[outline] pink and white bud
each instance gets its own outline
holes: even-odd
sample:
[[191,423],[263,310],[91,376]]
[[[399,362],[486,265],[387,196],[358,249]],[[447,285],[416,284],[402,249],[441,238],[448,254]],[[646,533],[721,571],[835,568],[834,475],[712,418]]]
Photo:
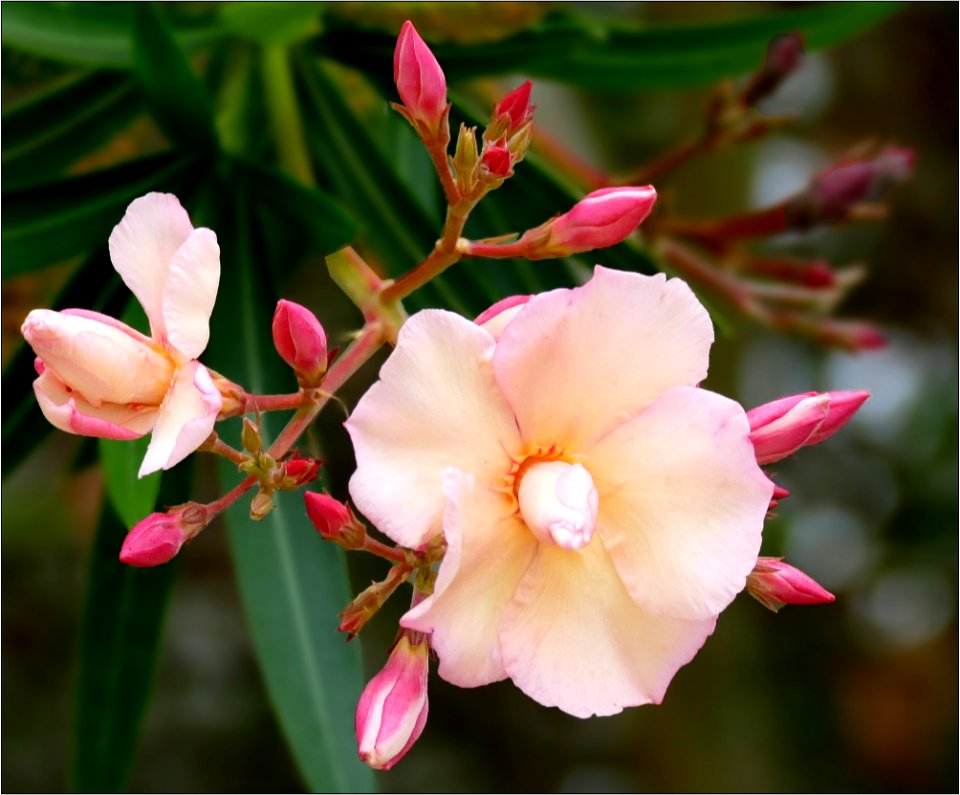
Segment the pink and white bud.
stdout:
[[836,391],[822,394],[812,392],[782,398],[751,410],[747,414],[751,430],[750,439],[754,446],[758,462],[762,465],[772,463],[792,455],[802,447],[819,443],[835,433],[847,422],[869,396],[869,391]]
[[485,150],[480,161],[481,165],[485,168],[488,174],[501,179],[508,177],[512,174],[512,158],[511,154],[507,148],[502,146],[494,146]]
[[410,20],[403,23],[397,42],[394,55],[394,80],[408,118],[420,132],[428,132],[435,138],[445,121],[448,106],[446,81],[440,65],[428,46],[418,34]]
[[836,598],[806,574],[774,557],[759,557],[755,567],[747,579],[747,591],[771,611],[778,612],[785,604],[802,604],[806,605],[833,602]]
[[625,240],[650,213],[658,195],[652,186],[639,187],[620,187],[600,189],[587,195],[569,211],[524,234],[517,243],[509,245],[523,250],[521,256],[531,259],[560,257],[615,245]]
[[595,530],[599,496],[590,474],[581,464],[570,464],[563,461],[543,461],[534,464],[523,474],[518,491],[518,499],[521,516],[527,526],[539,540],[556,545],[569,550],[578,549],[589,543]]
[[294,369],[300,381],[306,385],[314,386],[318,384],[326,371],[328,359],[327,340],[325,332],[320,322],[310,310],[294,302],[283,299],[278,302],[272,322],[273,339],[277,351],[287,364]]
[[361,695],[357,709],[355,726],[359,757],[372,768],[388,770],[405,755],[422,733],[427,719],[428,709],[427,689],[429,668],[428,643],[424,635],[404,631],[396,643],[384,668],[368,684]]
[[119,557],[121,562],[137,567],[151,567],[168,562],[176,556],[184,544],[196,536],[208,523],[207,509],[198,503],[188,503],[171,509],[165,513],[153,513],[136,524],[127,535],[123,543]]

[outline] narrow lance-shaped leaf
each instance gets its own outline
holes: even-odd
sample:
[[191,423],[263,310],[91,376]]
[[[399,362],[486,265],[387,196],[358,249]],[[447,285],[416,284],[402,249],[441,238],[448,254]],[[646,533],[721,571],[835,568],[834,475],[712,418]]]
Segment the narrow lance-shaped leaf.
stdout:
[[[131,47],[133,17],[139,4],[129,3],[81,3],[75,4],[36,2],[2,4],[2,32],[4,45],[62,62],[127,69],[133,66],[133,53]],[[175,23],[175,37],[189,52],[218,40],[223,35],[220,26],[208,17],[194,14],[181,17]]]
[[158,122],[171,139],[185,148],[195,149],[214,148],[217,142],[212,102],[203,83],[192,70],[183,51],[175,39],[168,25],[151,3],[139,4],[134,22],[132,46],[134,53],[135,74],[144,92],[148,104]]
[[[346,645],[336,632],[337,613],[351,598],[342,549],[323,543],[307,519],[301,494],[278,494],[276,508],[260,523],[249,519],[249,499],[242,499],[226,513],[238,585],[267,688],[282,728],[310,791],[372,791],[373,777],[357,758],[353,735],[353,714],[362,686],[362,669],[358,645]],[[256,393],[289,389],[292,377],[272,348],[270,330],[271,305],[264,288],[269,283],[259,266],[263,258],[248,234],[255,224],[241,184],[234,182],[226,195],[234,195],[237,215],[215,220],[221,239],[225,275],[214,317],[209,362],[218,370]],[[241,478],[235,466],[224,462],[220,468],[225,490]],[[264,416],[266,436],[273,438],[281,426],[272,415]]]
[[[431,46],[449,80],[495,74],[519,72],[583,87],[609,91],[647,90],[706,84],[751,71],[761,62],[768,39],[780,32],[802,32],[810,50],[829,46],[871,27],[897,10],[897,3],[822,3],[747,19],[702,25],[640,27],[580,18],[565,10],[522,32],[500,41],[473,45],[438,43]],[[316,43],[317,51],[374,75],[389,74],[395,36],[385,33],[375,33],[332,19]]]
[[192,163],[191,159],[164,154],[140,159],[78,177],[29,188],[3,192],[2,275],[7,277],[39,268],[91,250],[102,241],[122,216],[131,200],[151,190],[169,190],[178,192]]
[[[80,638],[72,776],[72,788],[80,792],[124,792],[138,743],[140,730],[156,666],[166,609],[177,569],[177,561],[150,569],[138,569],[120,563],[118,555],[128,527],[106,500],[91,554],[86,600]],[[164,475],[160,498],[162,505],[183,502],[189,493],[191,467],[186,462]]]
[[72,79],[5,111],[3,115],[3,190],[40,184],[64,173],[70,165],[106,142],[143,109],[134,85],[126,75],[108,72],[94,72]]

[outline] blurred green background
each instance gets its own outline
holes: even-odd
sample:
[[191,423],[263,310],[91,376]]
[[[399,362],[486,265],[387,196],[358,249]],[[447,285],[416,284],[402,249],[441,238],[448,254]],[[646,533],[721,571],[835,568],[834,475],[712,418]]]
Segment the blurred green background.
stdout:
[[[507,683],[461,691],[432,676],[428,727],[408,758],[376,781],[386,791],[951,791],[957,788],[957,730],[957,5],[908,4],[859,35],[810,56],[763,109],[799,115],[797,123],[766,139],[706,157],[656,183],[662,198],[684,216],[722,215],[775,202],[803,186],[811,175],[863,140],[896,143],[918,151],[915,178],[889,197],[887,220],[823,229],[786,241],[794,250],[869,265],[869,276],[842,307],[841,315],[876,320],[890,336],[888,349],[856,355],[833,351],[733,320],[734,332],[718,334],[708,386],[750,406],[807,389],[871,389],[873,396],[843,434],[776,466],[777,481],[793,491],[766,528],[763,554],[782,555],[838,595],[835,604],[770,613],[744,595],[724,613],[703,651],[675,677],[663,705],[584,722],[537,705]],[[3,474],[3,790],[58,791],[70,786],[79,644],[88,557],[105,491],[95,445],[55,432]],[[305,788],[266,697],[241,606],[224,529],[215,524],[181,554],[142,735],[128,787],[136,791],[297,791]],[[695,134],[711,84],[610,91],[580,88],[534,75],[538,123],[601,171],[627,172]],[[427,40],[452,48],[500,39],[557,11],[548,4],[449,9],[429,4],[346,4],[312,17],[309,37],[353,24],[394,34],[409,14]],[[412,137],[388,115],[385,103],[353,69],[337,67],[330,75],[428,219],[437,220],[436,190]],[[279,292],[315,309],[339,345],[359,318],[326,277],[320,244],[296,227],[285,227],[283,243],[292,253],[274,275]],[[598,3],[567,7],[599,27],[620,22],[640,25],[711,24],[794,12],[795,4]],[[30,307],[48,305],[79,266],[76,258],[9,277],[5,238],[3,296],[4,401],[12,399],[6,374],[22,343],[17,330]],[[198,47],[190,62],[212,86],[217,78],[218,131],[233,130],[256,163],[284,161],[263,141],[267,124],[255,101],[234,124],[221,111],[244,56],[217,57]],[[69,169],[75,175],[168,147],[170,127],[157,124],[132,105],[129,120]],[[8,39],[4,4],[3,110],[75,68]],[[329,406],[318,428],[333,493],[343,496],[352,461],[336,406]],[[363,228],[359,242],[375,252],[385,226],[321,167],[326,138],[311,140],[321,188],[344,202]],[[529,75],[498,63],[485,78],[483,65],[450,83],[466,97],[500,96]],[[362,635],[366,674],[380,668],[403,606],[398,596]],[[350,560],[355,591],[383,573],[377,562]],[[215,472],[203,462],[193,497],[216,497]],[[310,617],[338,645],[336,605]],[[178,7],[173,16],[198,21],[218,11],[203,3]],[[342,394],[350,406],[377,371],[371,365]],[[477,219],[502,233],[516,228],[510,215]],[[214,318],[228,336],[234,307],[227,305]],[[4,176],[4,209],[17,215],[7,191],[14,179]],[[121,211],[97,233],[104,242]],[[513,182],[533,179],[525,162]],[[332,60],[350,61],[327,40]],[[483,293],[466,296],[468,306],[488,300]],[[301,495],[282,495],[295,512]]]

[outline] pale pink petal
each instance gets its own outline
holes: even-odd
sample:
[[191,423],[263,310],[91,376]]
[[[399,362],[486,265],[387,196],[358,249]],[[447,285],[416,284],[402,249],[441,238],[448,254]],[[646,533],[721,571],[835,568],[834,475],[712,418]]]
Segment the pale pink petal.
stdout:
[[506,484],[505,477],[520,449],[515,420],[493,380],[491,361],[494,344],[492,337],[473,323],[448,311],[426,310],[410,318],[401,328],[397,346],[382,368],[379,381],[368,390],[346,423],[356,451],[357,470],[350,482],[350,492],[358,508],[394,541],[409,547],[418,546],[440,531],[443,502],[442,471],[451,466],[473,475],[486,484]]
[[114,229],[109,239],[109,250],[115,268],[125,283],[142,305],[150,322],[153,336],[161,340],[166,332],[162,312],[163,294],[171,258],[194,230],[189,217],[177,198],[170,194],[150,193],[133,201],[129,206],[122,220]]
[[22,334],[47,367],[55,371],[59,379],[83,396],[86,401],[94,405],[105,403],[124,404],[131,403],[157,405],[162,401],[174,370],[173,361],[159,346],[119,321],[104,323],[96,313],[64,313],[41,309],[31,311],[22,325]]
[[168,469],[180,462],[199,447],[212,431],[223,400],[213,383],[208,371],[198,361],[188,363],[178,370],[168,394],[161,407],[152,438],[137,477],[141,477],[161,469]]
[[697,384],[705,377],[713,332],[709,316],[686,284],[676,279],[610,270],[597,266],[593,279],[582,287],[571,290],[557,290],[535,296],[503,331],[494,356],[495,377],[516,415],[524,440],[542,448],[558,442],[574,452],[600,433],[642,410],[669,387]]
[[38,403],[46,419],[56,428],[74,434],[103,438],[128,440],[138,438],[149,432],[155,424],[158,412],[157,406],[150,406],[137,408],[106,403],[96,407],[89,403],[78,393],[69,391],[50,369],[46,368],[34,382],[33,386]]
[[209,319],[214,307],[220,276],[220,252],[215,233],[208,229],[201,228],[194,231],[172,257],[163,296],[162,311],[168,343],[188,360],[197,358],[205,349],[209,339]]
[[497,681],[506,676],[501,661],[497,630],[503,612],[534,555],[538,544],[530,532],[515,516],[515,501],[509,496],[478,485],[473,477],[451,468],[444,473],[444,492],[446,499],[443,527],[447,546],[432,596],[410,610],[401,620],[402,626],[432,634],[431,645],[439,657],[439,675],[459,687],[473,687]]
[[149,337],[145,335],[123,322],[110,316],[91,310],[76,308],[71,308],[58,311],[62,315],[70,315],[96,321],[103,324],[111,326],[123,332],[134,339],[153,347],[157,347],[156,343]]
[[693,657],[714,629],[716,617],[690,621],[649,614],[636,604],[624,588],[600,540],[595,536],[590,544],[577,552],[542,544],[501,619],[500,635],[504,669],[515,684],[529,696],[545,706],[555,706],[577,717],[616,714],[626,707],[660,702],[676,671]]
[[704,618],[721,612],[743,588],[759,552],[763,522],[774,488],[756,464],[747,419],[740,405],[710,391],[680,386],[665,393],[645,411],[606,436],[584,454],[582,462],[592,475],[599,494],[598,532],[631,596],[644,608],[655,613],[684,618]]

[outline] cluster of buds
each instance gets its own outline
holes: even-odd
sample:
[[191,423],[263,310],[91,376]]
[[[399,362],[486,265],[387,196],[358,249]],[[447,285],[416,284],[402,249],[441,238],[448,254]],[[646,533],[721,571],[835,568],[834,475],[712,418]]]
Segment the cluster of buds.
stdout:
[[[767,465],[791,456],[804,447],[815,445],[830,437],[843,427],[870,396],[867,391],[835,391],[826,393],[810,392],[781,398],[748,411],[747,416],[750,427],[750,438],[759,465]],[[834,597],[807,575],[777,558],[760,557],[747,582],[747,591],[771,610],[777,611],[786,604],[811,604],[833,601]],[[769,511],[791,493],[775,483]]]

